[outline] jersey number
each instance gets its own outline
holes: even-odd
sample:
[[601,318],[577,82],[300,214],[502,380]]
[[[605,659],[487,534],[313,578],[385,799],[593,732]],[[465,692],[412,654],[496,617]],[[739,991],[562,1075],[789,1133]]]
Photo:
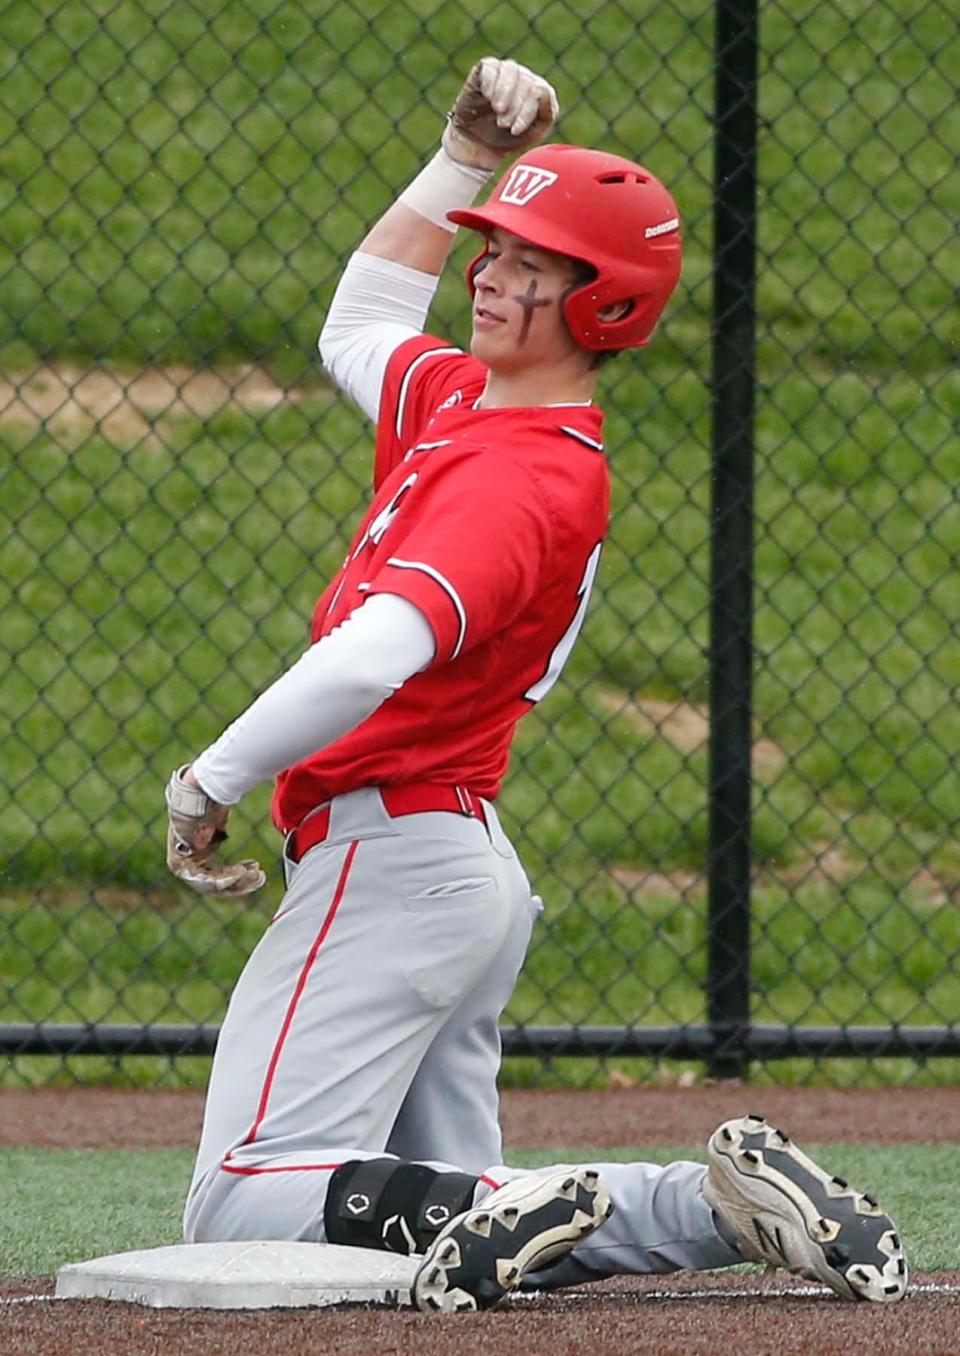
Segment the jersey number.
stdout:
[[546,672],[523,694],[528,701],[535,702],[541,700],[557,681],[573,647],[582,625],[589,603],[592,588],[597,571],[603,543],[598,543],[588,558],[582,579],[577,591],[578,607],[572,620],[552,652]]

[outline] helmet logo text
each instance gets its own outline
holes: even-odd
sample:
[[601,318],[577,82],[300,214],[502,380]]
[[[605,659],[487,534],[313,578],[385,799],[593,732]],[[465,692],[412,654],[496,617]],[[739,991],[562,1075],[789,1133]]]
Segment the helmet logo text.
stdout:
[[645,228],[644,233],[644,238],[649,239],[654,238],[675,230],[679,228],[679,219],[675,217],[662,222],[656,225]]
[[506,180],[500,194],[500,202],[521,207],[527,205],[536,195],[556,182],[558,175],[551,171],[540,169],[534,166],[520,164],[514,166]]

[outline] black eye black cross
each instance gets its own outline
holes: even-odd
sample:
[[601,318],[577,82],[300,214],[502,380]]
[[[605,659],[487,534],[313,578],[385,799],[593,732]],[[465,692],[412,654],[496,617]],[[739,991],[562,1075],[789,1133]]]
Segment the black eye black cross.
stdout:
[[552,302],[548,299],[538,299],[536,295],[537,291],[537,281],[534,277],[530,282],[527,292],[514,298],[524,309],[524,314],[520,332],[518,338],[518,342],[521,346],[526,342],[532,321],[534,309],[551,306]]

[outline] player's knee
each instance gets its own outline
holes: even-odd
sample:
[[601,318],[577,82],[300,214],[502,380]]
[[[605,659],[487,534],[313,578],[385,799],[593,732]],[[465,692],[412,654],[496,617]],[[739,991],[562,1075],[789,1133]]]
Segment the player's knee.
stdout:
[[274,1217],[265,1217],[262,1211],[244,1209],[233,1200],[214,1203],[208,1203],[193,1211],[187,1210],[184,1219],[184,1242],[202,1244],[257,1241],[265,1238],[295,1240],[298,1220],[279,1221]]
[[237,1210],[230,1191],[225,1190],[218,1179],[214,1178],[212,1184],[209,1180],[193,1186],[186,1201],[183,1220],[183,1236],[185,1244],[239,1241],[248,1236],[240,1231],[244,1220]]
[[478,1177],[461,1172],[436,1170],[424,1165],[385,1157],[367,1160],[351,1160],[341,1165],[331,1176],[323,1216],[327,1243],[382,1249],[405,1254],[424,1252],[440,1230],[453,1217],[471,1207]]
[[207,1207],[203,1197],[195,1195],[188,1198],[183,1219],[183,1241],[188,1244],[228,1241],[224,1231],[225,1222],[222,1213]]

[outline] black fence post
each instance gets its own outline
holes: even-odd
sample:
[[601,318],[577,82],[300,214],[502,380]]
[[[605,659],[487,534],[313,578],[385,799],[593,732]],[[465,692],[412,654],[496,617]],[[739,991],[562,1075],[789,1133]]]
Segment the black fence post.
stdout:
[[744,1077],[748,1071],[747,1038],[750,1020],[751,723],[755,333],[757,89],[757,0],[716,0],[714,291],[712,398],[712,516],[711,549],[709,927],[707,1010],[714,1041],[707,1070],[714,1077]]

